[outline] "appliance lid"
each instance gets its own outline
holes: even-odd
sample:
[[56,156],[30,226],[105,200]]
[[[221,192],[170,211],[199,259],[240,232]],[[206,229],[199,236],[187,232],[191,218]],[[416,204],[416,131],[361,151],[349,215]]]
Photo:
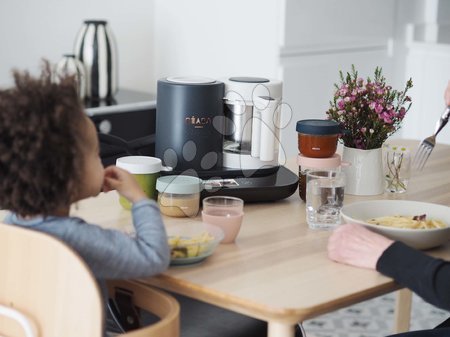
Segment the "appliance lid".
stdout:
[[223,80],[225,87],[225,93],[224,98],[227,104],[231,101],[239,101],[247,105],[253,105],[255,100],[259,97],[270,97],[280,102],[282,98],[282,82],[279,80],[260,77],[241,77],[230,77]]
[[270,80],[266,78],[258,77],[247,77],[243,76],[241,77],[230,77],[229,80],[233,82],[252,83],[266,83],[270,82]]
[[189,84],[193,85],[200,84],[211,84],[216,82],[216,80],[207,77],[195,76],[170,76],[172,77],[167,77],[167,81],[170,82],[180,84]]

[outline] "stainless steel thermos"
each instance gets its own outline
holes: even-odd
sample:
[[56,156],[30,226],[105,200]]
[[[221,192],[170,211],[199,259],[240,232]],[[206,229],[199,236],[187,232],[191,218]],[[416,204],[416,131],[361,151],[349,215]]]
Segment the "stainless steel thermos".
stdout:
[[86,97],[93,99],[101,99],[112,98],[117,91],[118,87],[117,50],[116,44],[106,20],[85,20],[81,29],[79,32],[75,41],[75,56],[84,64],[86,75]]
[[83,63],[79,60],[78,60],[74,54],[64,54],[62,58],[59,61],[56,66],[56,74],[63,76],[71,75],[75,76],[76,81],[78,86],[77,88],[80,99],[84,99],[86,92],[86,80],[85,69]]

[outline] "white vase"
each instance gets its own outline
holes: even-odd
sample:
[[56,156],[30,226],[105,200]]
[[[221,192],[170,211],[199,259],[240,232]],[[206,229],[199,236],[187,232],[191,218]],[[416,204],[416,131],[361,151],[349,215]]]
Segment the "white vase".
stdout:
[[382,194],[384,190],[384,183],[382,159],[382,149],[380,148],[369,150],[364,150],[352,148],[344,146],[342,161],[350,164],[342,168],[346,176],[345,194],[366,196]]

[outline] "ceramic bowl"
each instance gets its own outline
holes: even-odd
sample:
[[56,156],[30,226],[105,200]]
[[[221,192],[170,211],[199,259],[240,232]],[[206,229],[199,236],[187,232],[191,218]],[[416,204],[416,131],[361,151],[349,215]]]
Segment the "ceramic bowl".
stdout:
[[224,237],[224,233],[222,229],[216,226],[195,221],[193,221],[171,225],[167,227],[168,242],[171,249],[171,265],[182,265],[196,263],[202,261],[211,255]]
[[[341,216],[344,223],[356,223],[361,224],[373,231],[395,240],[401,241],[414,248],[421,249],[426,249],[438,246],[449,241],[450,237],[450,207],[437,204],[423,202],[402,200],[374,200],[372,201],[358,202],[346,205],[341,209]],[[367,223],[366,221],[371,218],[396,215],[412,216],[426,214],[427,219],[435,219],[440,220],[447,224],[446,228],[426,229],[407,229],[382,226]]]

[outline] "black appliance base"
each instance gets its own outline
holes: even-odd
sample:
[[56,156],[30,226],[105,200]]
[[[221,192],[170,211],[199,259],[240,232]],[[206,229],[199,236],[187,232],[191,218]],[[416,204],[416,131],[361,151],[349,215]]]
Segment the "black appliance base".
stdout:
[[[228,174],[222,175],[217,170],[215,176],[224,177],[220,179],[211,178],[212,174],[202,174],[202,172],[195,173],[205,181],[205,187],[200,195],[202,199],[209,196],[218,195],[232,196],[240,198],[247,202],[258,202],[275,201],[284,199],[290,196],[297,190],[298,184],[298,175],[283,166],[279,167],[259,170],[250,176],[245,176],[241,170],[239,175],[237,170],[235,177]],[[163,174],[169,175],[176,174],[180,174],[180,172],[164,172]],[[188,169],[184,174],[190,174]]]
[[298,184],[298,175],[281,165],[278,170],[265,176],[260,175],[248,177],[238,177],[231,179],[235,181],[237,185],[226,183],[223,187],[208,189],[204,189],[201,194],[202,198],[214,195],[222,195],[238,197],[242,199],[246,202],[255,202],[274,201],[284,199],[292,195],[297,190]]

